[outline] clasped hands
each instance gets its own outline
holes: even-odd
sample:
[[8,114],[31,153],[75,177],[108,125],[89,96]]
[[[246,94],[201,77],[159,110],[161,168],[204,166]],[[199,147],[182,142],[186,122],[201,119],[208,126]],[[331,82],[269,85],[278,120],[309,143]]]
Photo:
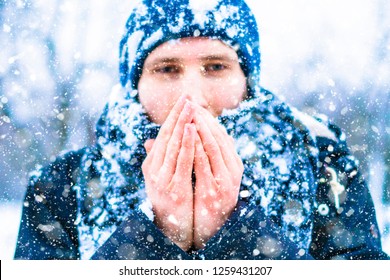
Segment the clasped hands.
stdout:
[[[224,224],[236,206],[243,172],[243,164],[235,149],[233,139],[211,114],[205,109],[190,100],[185,96],[181,96],[173,108],[162,126],[156,139],[150,139],[145,142],[145,147],[147,154],[142,166],[147,195],[153,206],[156,226],[172,241],[185,251],[191,248],[199,249],[204,247],[206,243]],[[195,176],[195,182],[193,182],[193,172]]]

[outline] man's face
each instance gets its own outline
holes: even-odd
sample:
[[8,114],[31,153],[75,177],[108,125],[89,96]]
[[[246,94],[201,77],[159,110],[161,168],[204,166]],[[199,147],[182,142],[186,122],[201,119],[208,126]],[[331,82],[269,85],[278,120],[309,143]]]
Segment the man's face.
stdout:
[[207,109],[215,117],[221,114],[223,109],[235,109],[246,96],[246,79],[238,61],[237,53],[231,48],[219,40],[214,40],[203,37],[190,37],[164,43],[159,46],[146,58],[138,85],[139,99],[152,121],[158,124],[163,124],[175,103],[182,94],[187,94],[192,101]]

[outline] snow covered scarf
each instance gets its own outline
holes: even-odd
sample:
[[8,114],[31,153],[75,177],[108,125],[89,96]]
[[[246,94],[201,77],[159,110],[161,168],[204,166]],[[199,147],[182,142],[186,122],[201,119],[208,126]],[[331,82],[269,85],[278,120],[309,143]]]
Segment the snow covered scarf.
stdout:
[[146,139],[155,138],[159,130],[158,126],[150,122],[138,100],[137,86],[144,60],[151,51],[160,44],[168,40],[192,36],[205,36],[219,39],[234,48],[239,56],[241,66],[248,80],[248,93],[250,98],[242,103],[237,109],[226,111],[218,118],[235,140],[236,148],[245,166],[239,198],[251,204],[259,205],[270,218],[280,226],[282,232],[304,250],[308,250],[312,227],[311,216],[314,206],[314,195],[316,187],[316,164],[317,151],[314,141],[305,127],[293,117],[290,108],[269,92],[262,90],[259,85],[260,64],[259,39],[256,22],[253,15],[243,0],[218,0],[200,1],[182,0],[168,1],[160,0],[156,1],[146,0],[137,6],[127,22],[126,31],[120,46],[121,53],[120,62],[121,84],[114,88],[109,101],[97,125],[97,145],[86,154],[82,161],[82,172],[75,187],[78,197],[78,216],[77,223],[79,234],[81,258],[89,258],[102,245],[121,222],[133,211],[144,212],[152,221],[153,217],[151,206],[146,197],[141,166],[146,154],[143,145]]

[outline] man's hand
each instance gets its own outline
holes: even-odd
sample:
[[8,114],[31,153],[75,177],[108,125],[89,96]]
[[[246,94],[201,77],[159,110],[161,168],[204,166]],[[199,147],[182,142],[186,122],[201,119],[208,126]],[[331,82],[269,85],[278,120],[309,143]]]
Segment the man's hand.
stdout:
[[191,124],[194,114],[194,108],[192,103],[186,100],[186,96],[182,96],[177,102],[162,126],[156,139],[146,141],[145,146],[148,154],[142,166],[142,171],[144,176],[147,195],[153,205],[153,209],[155,216],[155,223],[163,232],[169,238],[186,252],[193,245],[193,198],[192,175],[195,149],[196,129],[194,124]]
[[233,138],[228,135],[226,131],[208,111],[196,105],[196,112],[194,120],[198,133],[195,140],[195,155],[194,168],[196,180],[195,186],[194,205],[194,245],[196,249],[203,248],[205,244],[224,224],[236,206],[244,167],[240,158],[235,150]]
[[[197,249],[203,248],[205,244],[224,224],[237,204],[238,196],[243,170],[243,164],[235,149],[233,139],[207,110],[181,97],[168,116],[155,140],[150,139],[144,143],[148,154],[142,166],[147,194],[152,203],[157,225],[172,241],[186,251],[193,245]],[[194,169],[196,179],[195,188],[193,191],[192,173]]]

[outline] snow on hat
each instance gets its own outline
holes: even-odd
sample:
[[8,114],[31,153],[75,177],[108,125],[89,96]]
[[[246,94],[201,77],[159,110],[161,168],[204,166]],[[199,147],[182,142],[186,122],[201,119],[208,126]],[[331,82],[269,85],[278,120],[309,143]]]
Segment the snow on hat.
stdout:
[[135,7],[127,22],[125,33],[120,44],[120,79],[122,86],[126,86],[129,81],[135,90],[142,72],[143,63],[148,55],[159,45],[169,40],[187,37],[196,37],[201,36],[219,39],[235,49],[240,60],[240,64],[248,81],[250,91],[254,90],[251,85],[259,85],[260,67],[259,36],[256,19],[244,0],[210,0],[206,1],[192,0],[144,0]]

